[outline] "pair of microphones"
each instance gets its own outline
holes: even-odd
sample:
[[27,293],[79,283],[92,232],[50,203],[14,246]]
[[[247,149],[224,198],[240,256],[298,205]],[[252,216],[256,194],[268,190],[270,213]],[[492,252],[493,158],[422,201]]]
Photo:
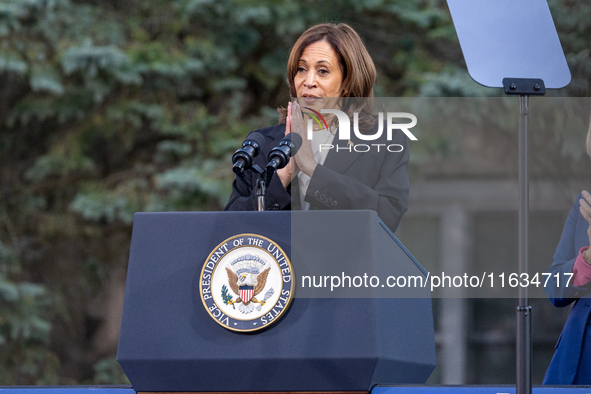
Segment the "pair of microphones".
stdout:
[[253,164],[253,159],[260,154],[265,144],[265,137],[261,134],[257,132],[252,132],[243,143],[241,148],[236,151],[232,157],[233,169],[234,173],[244,179],[244,171],[252,168],[265,178],[268,186],[273,173],[277,170],[285,167],[288,163],[291,156],[294,156],[302,145],[302,139],[300,135],[296,133],[290,133],[283,138],[278,145],[271,150],[268,156],[269,162],[266,167],[266,176],[259,167]]

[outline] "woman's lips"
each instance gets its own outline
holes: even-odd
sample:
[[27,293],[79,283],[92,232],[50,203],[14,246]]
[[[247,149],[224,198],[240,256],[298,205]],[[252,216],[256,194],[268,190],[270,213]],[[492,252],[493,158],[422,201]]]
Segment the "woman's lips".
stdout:
[[307,97],[303,97],[304,101],[309,105],[313,104],[317,101],[321,99],[322,98],[318,97],[306,96]]

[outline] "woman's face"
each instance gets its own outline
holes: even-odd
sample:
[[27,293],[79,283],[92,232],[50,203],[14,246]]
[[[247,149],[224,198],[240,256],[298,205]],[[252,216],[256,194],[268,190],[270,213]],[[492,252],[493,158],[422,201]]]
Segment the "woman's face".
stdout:
[[327,102],[324,98],[341,97],[341,87],[343,79],[343,75],[337,54],[327,41],[318,41],[306,47],[303,52],[300,58],[296,75],[294,78],[294,85],[301,105],[306,106],[320,108],[326,108]]

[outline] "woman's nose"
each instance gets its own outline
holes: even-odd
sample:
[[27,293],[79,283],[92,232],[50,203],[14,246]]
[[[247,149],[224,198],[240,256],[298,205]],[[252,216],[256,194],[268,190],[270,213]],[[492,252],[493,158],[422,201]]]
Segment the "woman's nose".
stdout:
[[310,71],[309,71],[306,76],[306,78],[304,82],[304,86],[308,88],[311,88],[316,86],[316,81],[314,72]]

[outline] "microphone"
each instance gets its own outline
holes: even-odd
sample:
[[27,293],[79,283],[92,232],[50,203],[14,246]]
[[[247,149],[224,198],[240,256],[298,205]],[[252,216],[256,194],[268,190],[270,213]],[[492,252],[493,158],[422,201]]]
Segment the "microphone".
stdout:
[[262,134],[255,132],[249,135],[242,145],[242,147],[235,152],[232,158],[233,168],[233,172],[238,175],[243,174],[245,170],[252,168],[253,158],[255,157],[260,153],[261,149],[265,142],[265,138]]
[[301,146],[303,141],[300,135],[296,133],[290,133],[282,139],[278,146],[272,149],[268,156],[269,162],[267,166],[267,172],[273,172],[286,166],[289,161],[290,157],[295,155]]

